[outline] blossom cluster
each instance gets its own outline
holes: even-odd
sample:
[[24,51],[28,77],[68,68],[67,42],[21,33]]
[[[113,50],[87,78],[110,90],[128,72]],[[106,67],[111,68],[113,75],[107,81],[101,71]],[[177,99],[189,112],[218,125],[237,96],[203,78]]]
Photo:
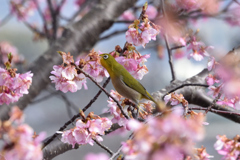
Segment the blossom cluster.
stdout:
[[[69,130],[67,130],[62,133],[62,137],[61,140],[63,143],[67,143],[71,144],[74,149],[75,144],[83,145],[89,143],[87,144],[93,145],[94,143],[94,141],[92,140],[103,141],[102,137],[99,135],[104,135],[106,130],[110,129],[112,123],[109,119],[104,117],[104,118],[97,117],[97,118],[85,121],[81,120],[82,119],[77,120],[76,125],[75,127]],[[58,133],[60,133],[59,130]]]
[[83,59],[81,59],[75,63],[77,64],[81,67],[80,68],[91,76],[92,76],[95,81],[96,79],[96,82],[102,82],[103,78],[105,77],[109,77],[109,75],[107,71],[100,63],[100,58],[99,54],[101,54],[103,53],[99,51],[98,53],[93,50],[91,50],[89,54]]
[[179,36],[179,38],[175,38],[181,45],[186,46],[187,46],[187,50],[190,54],[188,56],[189,59],[192,58],[197,61],[201,61],[205,58],[203,57],[208,57],[210,56],[208,52],[208,50],[213,48],[213,46],[207,46],[202,42],[200,40],[197,36],[197,35],[199,31],[198,29],[194,34],[194,32],[190,30],[189,33],[186,34],[186,36]]
[[124,66],[129,73],[136,79],[142,80],[140,79],[142,79],[144,75],[148,73],[148,69],[147,68],[144,64],[150,56],[150,54],[142,55],[140,53],[136,53],[135,51],[128,52],[130,51],[125,51],[123,55],[125,56],[114,56],[117,62]]
[[[70,54],[70,53],[67,54],[63,52],[59,52],[63,59],[63,64],[61,65],[54,65],[53,68],[54,70],[50,74],[54,74],[49,77],[52,81],[52,83],[55,83],[55,89],[60,90],[65,93],[69,91],[71,92],[75,92],[81,89],[83,85],[85,89],[87,89],[87,85],[86,76],[82,73],[78,73],[78,72],[73,64],[74,64],[74,62],[73,58]],[[117,55],[115,51],[113,52],[112,53],[115,58],[116,56],[116,60],[121,64],[137,79],[142,79],[145,74],[149,72],[147,68],[144,64],[150,56],[151,55],[143,55],[143,56],[133,51],[130,52],[126,51],[123,56],[119,57],[119,55]],[[97,82],[102,82],[103,78],[105,77],[109,77],[109,75],[107,71],[100,63],[100,58],[99,54],[102,54],[102,52],[97,53],[93,49],[85,58],[81,58],[77,61],[75,63],[81,70],[89,75]]]
[[217,140],[215,144],[214,143],[214,148],[217,150],[220,155],[223,155],[222,159],[227,159],[232,160],[237,159],[239,158],[240,150],[240,136],[238,135],[236,135],[233,139],[229,139],[224,135],[222,136],[218,135],[217,138]]
[[208,94],[214,97],[216,97],[220,94],[222,95],[221,96],[217,102],[217,104],[228,106],[235,108],[237,103],[239,100],[240,93],[239,90],[240,83],[239,82],[239,70],[240,72],[238,65],[236,65],[239,58],[234,55],[234,54],[229,53],[221,62],[216,62],[215,58],[214,57],[210,57],[210,59],[208,63],[208,70],[213,72],[206,77],[206,81],[209,86],[208,89],[209,89]]
[[150,26],[150,22],[144,22],[140,24],[139,25],[140,21],[139,20],[135,20],[133,24],[130,25],[128,31],[126,33],[126,40],[127,42],[136,46],[138,46],[142,45],[143,47],[152,40],[156,40],[156,37],[159,33],[160,32],[158,28],[152,22]]
[[[110,98],[109,98],[108,102],[107,100],[110,113],[113,115],[112,121],[111,119],[112,123],[117,123],[121,126],[125,126],[127,121],[127,119],[123,116],[125,115],[122,115],[121,111],[117,105],[115,101]],[[110,94],[119,102],[124,100],[124,97],[120,95],[120,94],[113,90],[111,90]]]
[[33,73],[30,72],[30,71],[23,74],[17,73],[15,73],[15,70],[11,69],[7,69],[9,70],[0,67],[0,105],[6,103],[4,104],[9,104],[15,102],[19,100],[19,98],[23,96],[23,94],[28,94],[28,90],[32,82],[32,79]]
[[[140,46],[141,44],[145,49],[145,45],[151,41],[152,40],[156,40],[156,36],[158,35],[160,31],[160,27],[156,25],[152,22],[149,19],[147,14],[149,11],[147,12],[147,11],[148,6],[146,2],[143,8],[141,16],[142,23],[140,23],[140,20],[136,20],[131,24],[129,25],[128,30],[126,33],[126,40],[127,42],[136,46]],[[157,13],[156,14],[157,16]]]
[[205,44],[197,39],[196,36],[192,36],[188,42],[189,42],[189,44],[187,48],[187,50],[191,52],[188,57],[190,58],[191,57],[197,61],[199,61],[203,60],[203,58],[207,56],[208,58],[209,54],[207,51],[207,49],[212,48],[214,47],[210,46],[205,46]]
[[23,114],[19,108],[17,107],[13,107],[11,112],[10,115],[10,119],[1,123],[1,136],[3,139],[5,143],[2,151],[1,152],[1,156],[2,156],[7,160],[37,160],[41,160],[43,157],[41,149],[41,142],[45,137],[45,133],[42,132],[38,135],[36,135],[31,127],[26,124],[23,123]]
[[190,157],[192,156],[189,156],[185,159],[189,160],[193,160],[195,159],[202,160],[210,160],[208,159],[215,157],[211,155],[210,155],[206,152],[206,148],[202,146],[201,148],[195,148],[195,152],[194,156]]
[[184,156],[194,154],[194,142],[198,141],[202,139],[204,130],[203,131],[202,123],[205,116],[201,113],[195,114],[189,118],[185,119],[179,115],[174,113],[165,114],[164,117],[151,117],[147,118],[147,123],[141,123],[135,120],[130,120],[128,124],[129,128],[130,128],[134,131],[134,135],[133,139],[127,141],[122,143],[123,147],[122,148],[122,152],[126,155],[124,159],[135,159],[142,160],[147,159],[151,160],[168,159],[183,159]]
[[87,88],[86,83],[86,79],[85,75],[81,73],[79,74],[78,75],[77,71],[73,65],[70,64],[75,62],[74,61],[73,58],[70,54],[70,53],[67,54],[63,52],[58,52],[62,55],[63,61],[63,65],[54,65],[53,68],[55,70],[50,73],[54,75],[55,76],[53,76],[48,77],[53,81],[51,82],[56,84],[55,86],[56,90],[60,90],[65,93],[69,91],[74,92],[81,89],[83,85],[86,90]]

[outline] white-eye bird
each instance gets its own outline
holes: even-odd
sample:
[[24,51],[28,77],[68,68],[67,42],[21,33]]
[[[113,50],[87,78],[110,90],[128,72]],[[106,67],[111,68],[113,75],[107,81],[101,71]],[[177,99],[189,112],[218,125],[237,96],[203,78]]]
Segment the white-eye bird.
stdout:
[[103,67],[107,70],[110,76],[112,83],[114,87],[118,93],[126,98],[127,98],[134,102],[138,107],[137,113],[138,113],[139,107],[139,100],[141,100],[143,98],[153,101],[158,107],[158,104],[149,93],[143,86],[140,82],[139,82],[120,64],[119,64],[111,54],[103,53],[105,54],[100,54],[101,57],[100,62]]

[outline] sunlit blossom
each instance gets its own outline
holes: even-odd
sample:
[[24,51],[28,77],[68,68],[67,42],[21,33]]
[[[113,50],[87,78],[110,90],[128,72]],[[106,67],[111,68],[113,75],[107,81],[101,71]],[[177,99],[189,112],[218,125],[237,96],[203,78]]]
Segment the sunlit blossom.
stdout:
[[239,147],[240,149],[239,135],[237,135],[232,139],[228,139],[225,135],[221,136],[219,135],[215,138],[217,138],[217,140],[215,144],[214,143],[214,147],[220,155],[223,155],[222,159],[229,159],[233,160],[237,159],[240,153]]

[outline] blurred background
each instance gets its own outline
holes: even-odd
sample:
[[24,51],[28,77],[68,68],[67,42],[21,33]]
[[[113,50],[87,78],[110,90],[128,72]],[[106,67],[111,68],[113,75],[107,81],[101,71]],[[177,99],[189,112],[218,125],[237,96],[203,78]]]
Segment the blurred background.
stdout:
[[[70,110],[60,96],[52,96],[51,98],[30,105],[24,110],[25,118],[25,122],[29,124],[37,133],[45,131],[49,137],[56,132],[64,123],[70,119],[68,112]],[[198,20],[190,27],[194,30],[200,29],[199,35],[204,43],[207,45],[214,46],[214,49],[210,50],[209,53],[217,57],[218,60],[234,47],[238,46],[240,31],[240,27],[233,27],[227,24],[223,20],[212,18],[207,18],[209,19]],[[23,55],[26,61],[23,67],[25,68],[47,50],[48,46],[47,42],[45,40],[33,41],[33,34],[23,23],[18,21],[15,17],[11,17],[7,23],[3,25],[0,24],[0,42],[6,41],[17,47],[19,53]],[[140,81],[150,93],[154,92],[163,88],[170,83],[171,79],[170,70],[167,54],[164,50],[163,56],[160,60],[157,49],[149,49],[147,44],[145,49],[138,47],[142,54],[151,54],[151,56],[146,63],[149,73]],[[204,146],[209,154],[214,156],[214,159],[220,159],[221,156],[217,154],[213,146],[216,141],[216,135],[225,135],[229,138],[233,138],[235,135],[240,133],[240,126],[237,124],[224,118],[212,113],[208,113],[206,121],[210,124],[206,126],[205,139],[197,144],[198,147]],[[174,60],[174,63],[177,79],[184,80],[198,73],[207,66],[207,58],[203,61],[199,62],[183,57],[184,58]],[[88,90],[81,90],[75,93],[67,93],[66,95],[74,104],[80,108],[83,108],[91,99],[99,89],[90,81],[88,81]],[[94,147],[86,145],[76,150],[69,151],[53,159],[62,160],[66,159],[71,160],[81,159],[84,155],[90,152],[102,152],[103,150],[95,144]],[[112,51],[116,45],[124,46],[125,40],[125,33],[101,41],[94,46],[94,51],[108,52]],[[86,113],[87,115],[91,110],[96,114],[101,114],[107,107],[107,96],[103,94],[98,99]],[[119,136],[111,135],[104,138],[103,144],[105,144],[114,151],[118,148],[120,144],[119,142],[126,139],[126,135]],[[9,12],[9,0],[0,0],[0,22]],[[107,35],[111,32],[128,27],[124,24],[115,24],[101,36]],[[54,85],[48,87],[48,91],[44,91],[35,99],[40,99],[45,96],[50,94],[49,91],[54,92]],[[70,9],[72,8],[73,0],[68,0],[69,5],[65,6],[64,11],[66,16],[71,15]],[[110,91],[113,87],[111,83],[109,83],[106,90]],[[39,17],[37,16],[32,18],[37,24]],[[76,113],[73,109],[71,115]],[[55,56],[59,56],[57,52]],[[143,2],[144,1],[140,1],[139,4]]]

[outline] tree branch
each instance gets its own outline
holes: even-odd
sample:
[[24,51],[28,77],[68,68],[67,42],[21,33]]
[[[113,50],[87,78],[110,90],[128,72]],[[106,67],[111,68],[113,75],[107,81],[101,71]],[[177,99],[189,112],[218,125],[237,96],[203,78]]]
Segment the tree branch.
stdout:
[[50,83],[49,75],[52,70],[53,65],[62,64],[62,57],[58,56],[57,51],[62,50],[60,51],[69,52],[75,56],[77,55],[87,48],[91,48],[99,39],[100,34],[112,26],[114,19],[121,15],[123,11],[134,5],[137,0],[129,0],[125,1],[119,0],[101,0],[80,20],[66,27],[63,34],[61,38],[60,38],[50,46],[48,50],[34,62],[32,64],[29,68],[34,74],[33,78],[33,82],[29,90],[29,94],[23,96],[17,103],[10,105],[4,105],[0,107],[0,119],[5,120],[9,118],[8,114],[10,110],[13,105],[17,105],[22,110]]

